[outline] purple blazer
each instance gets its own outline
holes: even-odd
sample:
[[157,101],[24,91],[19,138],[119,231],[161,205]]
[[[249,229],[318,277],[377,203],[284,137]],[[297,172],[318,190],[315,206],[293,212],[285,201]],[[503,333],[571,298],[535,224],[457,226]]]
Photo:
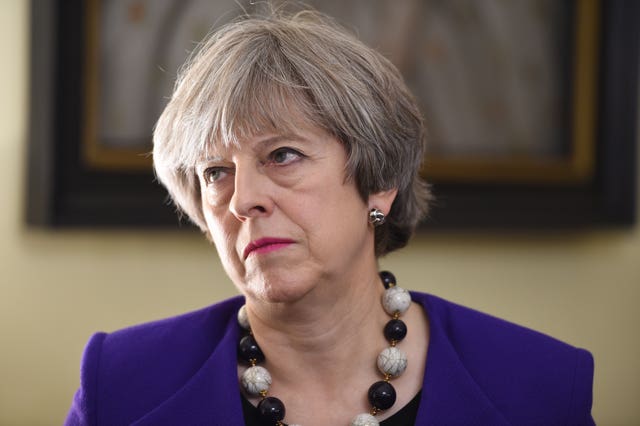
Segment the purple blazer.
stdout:
[[[593,368],[593,359],[587,351],[578,349],[539,333],[446,301],[434,296],[412,292],[412,299],[423,306],[430,320],[430,340],[422,394],[416,424],[437,426],[566,425],[594,425],[591,415]],[[118,426],[123,425],[244,426],[237,372],[236,349],[239,336],[236,314],[243,301],[242,297],[235,297],[207,308],[176,317],[128,328],[112,333],[98,333],[92,336],[85,350],[81,370],[81,384],[64,425]]]

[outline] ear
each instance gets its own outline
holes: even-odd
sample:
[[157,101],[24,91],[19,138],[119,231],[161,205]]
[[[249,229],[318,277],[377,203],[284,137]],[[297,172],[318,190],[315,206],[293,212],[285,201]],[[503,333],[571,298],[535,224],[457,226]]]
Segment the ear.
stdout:
[[397,188],[393,188],[388,190],[387,190],[376,193],[370,194],[367,202],[369,210],[375,208],[379,209],[381,211],[386,215],[388,215],[391,208],[393,202],[397,194]]

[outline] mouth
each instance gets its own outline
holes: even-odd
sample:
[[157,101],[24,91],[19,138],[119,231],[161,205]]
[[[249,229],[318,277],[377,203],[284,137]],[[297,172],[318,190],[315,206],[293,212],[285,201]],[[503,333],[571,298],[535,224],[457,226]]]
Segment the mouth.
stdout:
[[243,259],[246,259],[249,255],[254,254],[267,253],[273,251],[278,250],[287,246],[295,242],[289,239],[268,237],[255,240],[249,243],[245,248],[243,252]]

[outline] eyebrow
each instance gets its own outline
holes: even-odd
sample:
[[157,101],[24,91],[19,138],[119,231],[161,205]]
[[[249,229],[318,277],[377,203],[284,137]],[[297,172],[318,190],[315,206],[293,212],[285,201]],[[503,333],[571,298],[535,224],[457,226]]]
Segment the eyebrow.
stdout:
[[[308,139],[298,134],[290,132],[291,133],[284,133],[271,136],[258,140],[257,143],[261,145],[271,145],[280,142],[284,140],[307,141]],[[197,161],[197,165],[209,162],[223,161],[224,157],[219,155],[211,156],[209,155]]]
[[195,168],[198,169],[209,163],[222,161],[223,157],[218,155],[216,156],[208,156],[198,159],[195,164]]
[[300,135],[295,133],[284,133],[268,137],[264,139],[258,140],[258,143],[266,145],[277,143],[284,140],[307,141],[307,139]]

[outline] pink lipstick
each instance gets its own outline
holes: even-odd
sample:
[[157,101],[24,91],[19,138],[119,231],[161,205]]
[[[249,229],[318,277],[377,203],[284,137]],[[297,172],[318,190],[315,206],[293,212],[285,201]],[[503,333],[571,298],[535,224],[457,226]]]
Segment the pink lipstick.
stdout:
[[243,254],[243,258],[246,259],[250,254],[255,253],[255,254],[266,253],[273,251],[278,250],[287,246],[295,242],[293,240],[280,238],[267,237],[255,240],[249,243],[245,248]]

